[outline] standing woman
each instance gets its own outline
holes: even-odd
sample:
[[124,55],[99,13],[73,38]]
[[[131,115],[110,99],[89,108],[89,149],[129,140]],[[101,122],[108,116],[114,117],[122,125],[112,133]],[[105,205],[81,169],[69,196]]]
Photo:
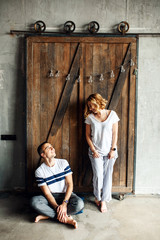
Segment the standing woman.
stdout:
[[107,210],[106,202],[108,202],[112,199],[111,195],[112,187],[112,179],[113,167],[117,157],[118,157],[117,149],[118,127],[118,123],[119,119],[115,111],[105,109],[107,100],[103,98],[100,94],[96,93],[90,95],[86,101],[84,117],[85,117],[86,129],[86,139],[89,146],[89,159],[90,157],[93,173],[93,187],[96,205],[99,207],[101,212],[106,212]]

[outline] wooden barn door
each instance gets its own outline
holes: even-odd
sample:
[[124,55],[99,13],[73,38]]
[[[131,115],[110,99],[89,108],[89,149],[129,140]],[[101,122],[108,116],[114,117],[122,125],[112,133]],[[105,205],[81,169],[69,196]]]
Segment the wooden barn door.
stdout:
[[39,157],[36,150],[38,145],[47,139],[56,149],[57,158],[63,158],[68,160],[73,171],[74,191],[85,192],[92,191],[92,172],[90,163],[87,152],[88,148],[85,138],[85,127],[83,115],[85,100],[92,93],[98,92],[108,100],[108,108],[116,111],[120,119],[119,126],[118,148],[119,156],[114,167],[113,184],[113,192],[133,192],[134,154],[135,120],[135,93],[136,77],[134,73],[136,66],[136,38],[118,37],[111,38],[107,37],[28,37],[27,42],[27,175],[28,177],[27,184],[30,191],[37,189],[34,180],[34,172],[39,163]]

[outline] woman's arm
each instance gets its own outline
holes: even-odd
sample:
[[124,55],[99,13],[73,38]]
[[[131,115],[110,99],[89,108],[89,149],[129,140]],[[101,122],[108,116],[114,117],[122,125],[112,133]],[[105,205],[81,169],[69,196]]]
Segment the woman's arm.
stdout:
[[112,149],[117,147],[118,133],[118,122],[117,122],[113,124],[112,129],[112,144],[111,149],[109,153],[109,159],[114,158],[115,154],[115,150],[114,152]]
[[100,157],[99,156],[99,155],[94,146],[91,139],[91,125],[87,124],[86,125],[86,139],[88,144],[90,148],[93,153],[93,157],[96,158]]

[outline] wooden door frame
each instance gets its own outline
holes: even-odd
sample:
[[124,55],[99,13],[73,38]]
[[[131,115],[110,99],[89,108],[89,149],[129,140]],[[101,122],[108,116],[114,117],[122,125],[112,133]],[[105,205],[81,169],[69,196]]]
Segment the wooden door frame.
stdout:
[[[136,52],[137,60],[137,67],[138,65],[138,53],[139,43],[137,35],[125,36],[124,36],[116,35],[118,36],[108,35],[103,34],[105,35],[95,36],[97,35],[92,36],[80,35],[76,34],[73,36],[63,35],[63,36],[60,34],[51,34],[48,36],[41,36],[40,35],[38,40],[37,38],[38,36],[27,36],[26,39],[26,54],[25,58],[26,66],[26,98],[27,96],[27,78],[28,80],[27,72],[27,68],[28,66],[27,61],[28,63],[27,56],[27,41],[28,37],[31,37],[32,41],[35,40],[36,40],[37,43],[44,42],[50,42],[46,40],[51,37],[56,39],[56,42],[80,42],[84,42],[90,43],[88,42],[93,42],[93,38],[94,39],[94,43],[100,43],[98,42],[105,43],[111,43],[109,42],[116,43],[130,43],[131,41],[131,39],[136,38],[137,54]],[[134,150],[133,165],[134,163],[133,170],[133,194],[135,191],[135,184],[136,158],[136,151],[137,123],[137,104],[138,98],[137,100],[138,93],[137,95],[138,87],[138,75],[136,75],[136,83],[135,102],[135,122],[134,127],[135,131],[134,140]],[[27,125],[28,113],[27,115],[28,111],[27,104],[26,105],[26,123]],[[26,152],[26,167],[28,167],[27,154]],[[26,128],[26,149],[27,147],[27,130]],[[26,172],[26,187],[27,185],[27,170]],[[64,37],[66,37],[65,40],[66,41],[64,41]],[[108,38],[108,41],[105,40]],[[28,102],[27,100],[26,103]]]

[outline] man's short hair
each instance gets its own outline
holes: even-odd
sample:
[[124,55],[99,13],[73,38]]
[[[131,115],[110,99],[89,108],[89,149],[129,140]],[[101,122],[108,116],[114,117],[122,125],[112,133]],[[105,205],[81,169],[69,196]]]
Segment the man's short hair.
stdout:
[[44,151],[42,151],[42,146],[47,143],[49,142],[46,141],[42,143],[38,146],[37,151],[40,156],[42,155],[40,154]]

